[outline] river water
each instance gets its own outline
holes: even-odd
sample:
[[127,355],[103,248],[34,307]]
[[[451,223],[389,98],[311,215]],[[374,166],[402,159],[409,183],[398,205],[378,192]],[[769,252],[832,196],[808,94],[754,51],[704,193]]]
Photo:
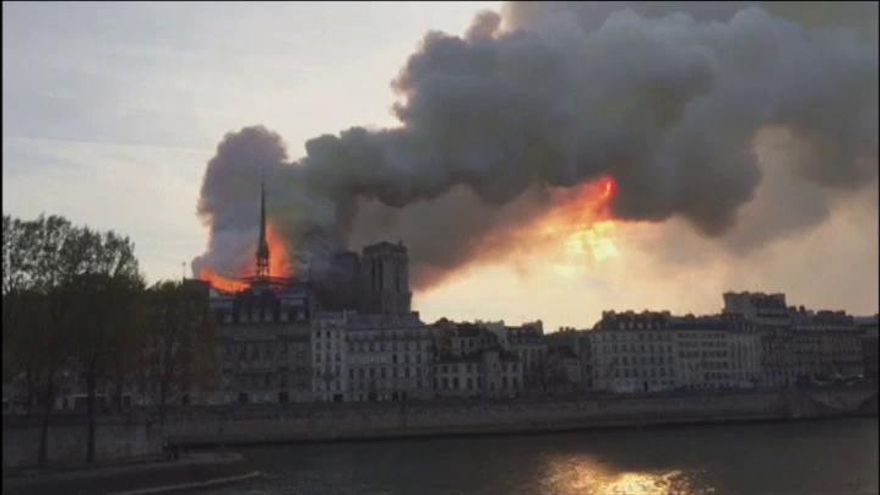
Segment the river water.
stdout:
[[878,494],[878,418],[853,419],[775,423],[693,426],[506,436],[492,436],[290,445],[238,449],[265,477],[208,492],[216,495],[240,494],[579,494],[652,495],[656,494],[831,495]]

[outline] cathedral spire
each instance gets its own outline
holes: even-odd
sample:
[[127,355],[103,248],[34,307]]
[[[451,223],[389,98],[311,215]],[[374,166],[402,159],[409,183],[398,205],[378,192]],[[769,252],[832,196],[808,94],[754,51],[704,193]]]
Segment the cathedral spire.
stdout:
[[260,221],[260,229],[256,256],[257,266],[257,277],[264,278],[270,276],[269,269],[269,256],[270,256],[266,233],[265,204],[265,190],[263,181],[261,179],[261,198]]

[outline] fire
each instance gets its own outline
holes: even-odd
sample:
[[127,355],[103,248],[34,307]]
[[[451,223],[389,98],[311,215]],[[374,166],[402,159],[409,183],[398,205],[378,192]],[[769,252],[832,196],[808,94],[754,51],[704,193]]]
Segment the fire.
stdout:
[[610,221],[612,217],[610,207],[617,193],[617,182],[611,177],[604,177],[596,181],[586,184],[563,194],[561,205],[555,208],[544,221],[561,228],[574,226],[580,228],[587,227],[598,221]]
[[292,263],[284,240],[278,233],[273,223],[268,223],[267,228],[266,237],[270,252],[269,271],[270,276],[275,277],[292,277],[294,272]]
[[[274,277],[280,277],[289,278],[293,276],[294,272],[287,246],[277,229],[272,223],[267,223],[266,238],[269,248],[269,276]],[[208,282],[216,289],[223,292],[239,292],[247,290],[250,286],[247,282],[223,276],[210,268],[204,267],[198,277]],[[254,274],[252,270],[243,269],[239,275]],[[255,261],[251,261],[252,265],[255,269]],[[256,252],[256,246],[253,251]]]
[[540,229],[547,236],[561,243],[560,261],[553,266],[557,272],[565,276],[576,276],[585,272],[587,268],[586,257],[601,263],[617,257],[619,252],[614,242],[616,223],[611,214],[611,206],[617,193],[617,183],[611,176],[603,178],[570,191],[565,192],[561,204],[547,215],[540,223]]
[[239,292],[247,290],[250,286],[246,283],[233,279],[224,277],[218,274],[209,268],[205,267],[201,271],[199,275],[201,279],[210,283],[212,287],[220,291],[227,292]]
[[605,176],[595,181],[571,188],[559,188],[551,191],[553,207],[509,230],[495,233],[484,240],[480,253],[487,259],[499,260],[503,257],[524,261],[529,257],[537,255],[542,258],[542,263],[548,264],[564,276],[577,276],[586,272],[592,262],[605,262],[618,256],[619,252],[614,242],[614,238],[617,222],[613,217],[611,207],[618,191],[618,185],[613,177]]

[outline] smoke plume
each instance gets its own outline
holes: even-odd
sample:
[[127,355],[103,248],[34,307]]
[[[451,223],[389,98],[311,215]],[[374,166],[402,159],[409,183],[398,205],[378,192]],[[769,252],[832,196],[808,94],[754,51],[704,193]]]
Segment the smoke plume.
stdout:
[[[477,259],[527,247],[527,238],[505,234],[538,220],[562,203],[567,191],[611,176],[618,187],[609,213],[620,220],[661,222],[676,216],[733,251],[747,251],[789,231],[820,222],[830,201],[875,181],[877,175],[878,95],[876,4],[843,5],[840,16],[824,22],[809,6],[769,7],[729,3],[636,4],[603,2],[595,4],[535,3],[505,5],[501,13],[481,12],[463,36],[429,31],[392,83],[398,127],[383,129],[354,128],[308,140],[303,158],[289,162],[281,137],[262,127],[248,127],[225,137],[207,168],[197,211],[212,233],[208,251],[193,263],[236,274],[250,265],[256,236],[259,182],[266,177],[269,217],[301,262],[320,263],[329,253],[370,241],[401,238],[409,247],[416,287],[425,287]],[[770,210],[783,208],[789,213],[768,215],[775,224],[730,236],[743,206],[751,201],[762,176],[753,144],[760,132],[776,129],[788,133],[782,152],[795,157],[780,181],[780,199],[761,206]],[[789,182],[809,185],[803,194]]]

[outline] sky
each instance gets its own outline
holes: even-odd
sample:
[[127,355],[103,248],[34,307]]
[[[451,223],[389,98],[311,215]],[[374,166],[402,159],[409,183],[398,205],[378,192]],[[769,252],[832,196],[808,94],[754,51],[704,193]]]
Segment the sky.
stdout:
[[[293,160],[303,156],[307,139],[358,125],[374,128],[397,126],[391,84],[429,29],[462,36],[482,9],[501,11],[501,3],[295,3],[291,4],[3,3],[3,213],[25,218],[56,213],[98,229],[112,229],[132,237],[147,281],[180,277],[208,244],[208,231],[195,213],[206,165],[226,133],[261,124],[281,135]],[[440,283],[415,294],[413,305],[428,322],[438,318],[504,320],[510,323],[542,319],[551,331],[562,325],[590,327],[606,309],[668,309],[676,313],[719,311],[724,290],[786,291],[790,303],[864,314],[877,312],[878,286],[877,175],[850,194],[830,194],[810,220],[745,251],[735,249],[769,225],[783,224],[793,210],[802,211],[809,202],[789,201],[779,207],[778,197],[799,198],[820,194],[817,185],[791,174],[793,138],[785,129],[766,128],[752,141],[762,174],[753,198],[737,211],[737,225],[721,241],[700,235],[684,220],[675,216],[659,221],[614,221],[584,237],[465,266]]]

